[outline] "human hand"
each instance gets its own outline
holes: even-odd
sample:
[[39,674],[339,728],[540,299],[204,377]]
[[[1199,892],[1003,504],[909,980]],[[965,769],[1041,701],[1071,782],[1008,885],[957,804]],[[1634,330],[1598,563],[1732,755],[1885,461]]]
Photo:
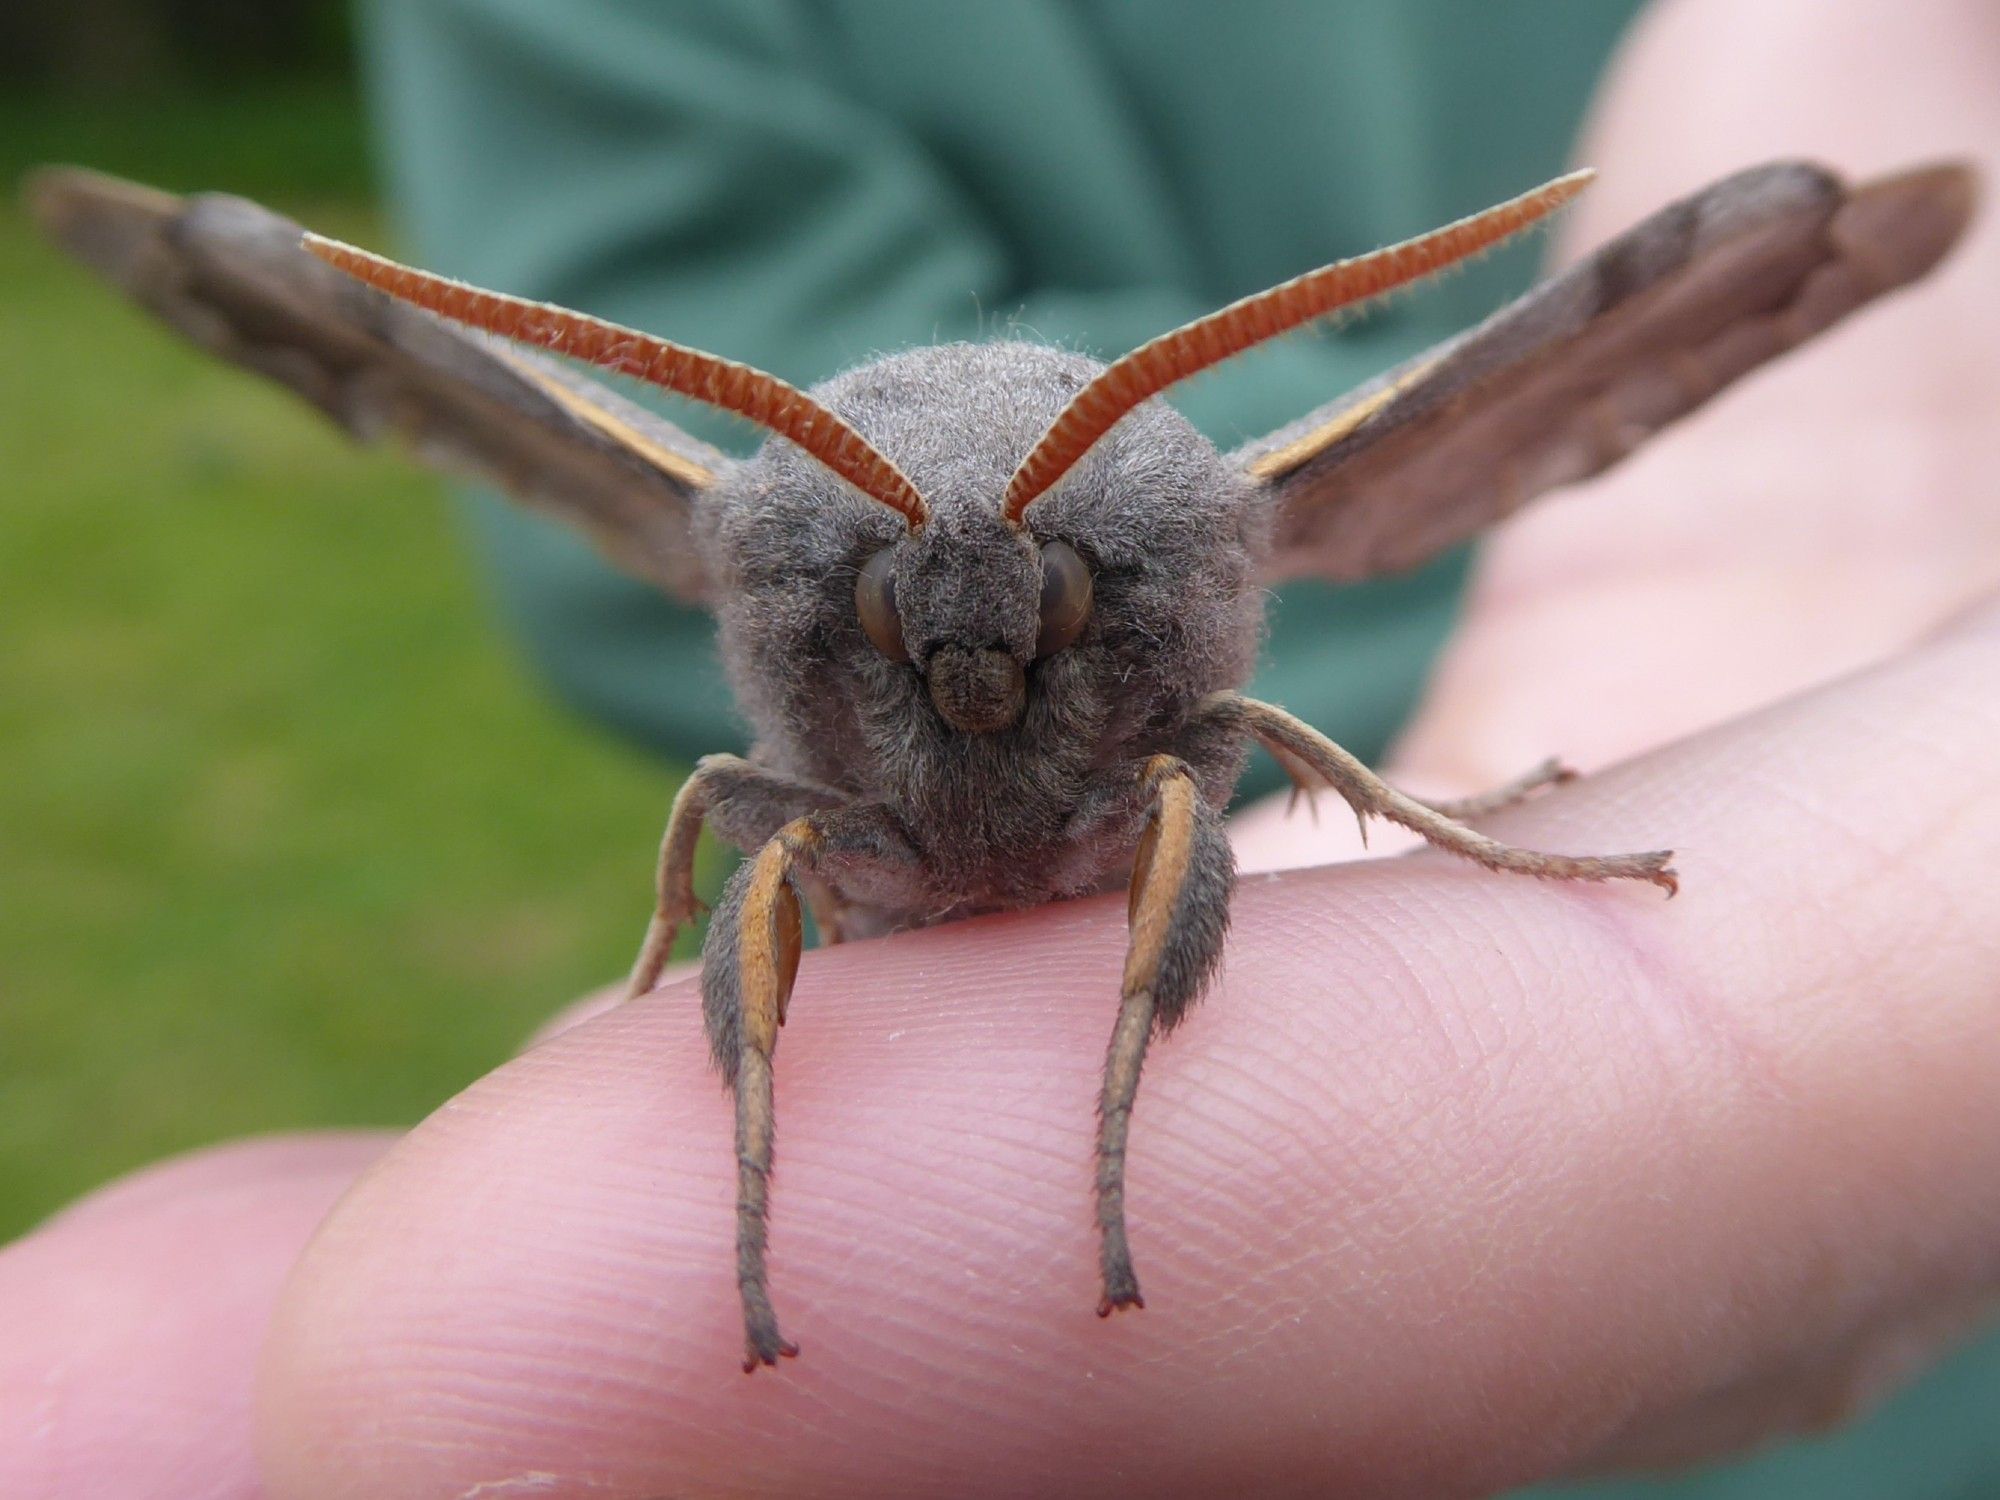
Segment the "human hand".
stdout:
[[251,1406],[272,1496],[710,1493],[1477,1492],[1613,1455],[1656,1457],[1843,1413],[1978,1308],[2000,1283],[2000,1042],[1991,1021],[2000,962],[1998,608],[1885,666],[1557,792],[1506,819],[1508,837],[1565,848],[1680,842],[1684,896],[1506,880],[1429,855],[1245,880],[1222,985],[1152,1065],[1131,1161],[1135,1233],[1154,1306],[1104,1324],[1092,1317],[1088,1110],[1107,1021],[1089,976],[1115,981],[1123,935],[1115,901],[1094,901],[833,950],[807,959],[782,1055],[785,1147],[774,1268],[806,1355],[774,1377],[736,1374],[727,1104],[706,1070],[688,984],[572,1028],[486,1079],[386,1151],[292,1265],[326,1202],[386,1144],[377,1137],[262,1143],[171,1166],[96,1197],[0,1257],[0,1465],[0,1492],[30,1496],[255,1495]]

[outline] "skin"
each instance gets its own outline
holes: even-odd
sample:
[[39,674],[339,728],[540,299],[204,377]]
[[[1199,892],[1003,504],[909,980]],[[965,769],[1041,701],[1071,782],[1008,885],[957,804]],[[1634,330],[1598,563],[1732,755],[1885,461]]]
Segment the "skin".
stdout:
[[[568,1030],[487,1079],[387,1152],[298,1259],[323,1203],[385,1143],[370,1137],[236,1149],[112,1189],[0,1257],[0,1494],[253,1496],[252,1404],[268,1495],[1064,1493],[1466,1494],[1616,1459],[1675,1459],[1844,1418],[1971,1323],[2000,1288],[2000,980],[2000,711],[2000,458],[1986,420],[2000,389],[2000,248],[1990,222],[1935,284],[1763,380],[1582,497],[1522,518],[1488,549],[1465,623],[1394,769],[1405,782],[1442,794],[1496,783],[1557,745],[1594,774],[1494,822],[1510,841],[1563,848],[1679,846],[1683,896],[1500,880],[1438,855],[1309,869],[1243,883],[1217,992],[1153,1058],[1132,1157],[1132,1214],[1152,1240],[1148,1313],[1099,1324],[1079,1119],[1098,1085],[1109,985],[1124,958],[1123,899],[1077,903],[808,956],[788,1030],[785,1194],[774,1241],[808,1361],[768,1385],[731,1374],[729,1111],[705,1065],[690,982]],[[1985,8],[1683,4],[1656,13],[1610,83],[1588,156],[1650,199],[1776,149],[1806,148],[1859,170],[2000,137],[1990,85],[2000,52]],[[1269,814],[1237,828],[1244,868],[1324,862],[1350,835]],[[1644,206],[1604,196],[1580,243]],[[1670,137],[1689,76],[1703,79],[1704,109]]]

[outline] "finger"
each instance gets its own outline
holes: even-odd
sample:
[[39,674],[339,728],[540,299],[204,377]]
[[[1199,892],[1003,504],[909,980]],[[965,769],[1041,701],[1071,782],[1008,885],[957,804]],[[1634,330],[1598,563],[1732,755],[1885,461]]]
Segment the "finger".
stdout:
[[[627,999],[627,982],[622,981],[604,986],[566,1004],[532,1033],[525,1045],[529,1048],[535,1047],[623,1004]],[[700,971],[697,963],[685,962],[670,965],[664,970],[658,988],[670,988]]]
[[0,1495],[21,1500],[242,1500],[260,1494],[251,1443],[252,1372],[280,1284],[309,1235],[337,1196],[388,1144],[385,1134],[347,1134],[273,1139],[210,1151],[150,1169],[87,1198],[0,1255]]
[[672,992],[587,1023],[500,1070],[423,1125],[335,1213],[285,1294],[265,1370],[260,1429],[274,1497],[441,1496],[512,1482],[594,1494],[1440,1494],[1517,1484],[1670,1425],[1707,1395],[1924,1309],[1989,1293],[2000,1276],[2000,1030],[1991,1023],[2000,952],[2000,800],[1990,772],[2000,755],[2000,634],[1990,621],[1900,662],[1552,795],[1495,823],[1509,840],[1562,849],[1679,846],[1684,895],[1506,880],[1430,855],[1244,881],[1219,990],[1154,1054],[1132,1137],[1129,1213],[1150,1310],[1105,1323],[1093,1317],[1089,1115],[1124,942],[1117,902],[1080,903],[813,954],[802,970],[779,1058],[772,1279],[804,1356],[780,1373],[737,1374],[728,1105],[708,1072],[690,997]]

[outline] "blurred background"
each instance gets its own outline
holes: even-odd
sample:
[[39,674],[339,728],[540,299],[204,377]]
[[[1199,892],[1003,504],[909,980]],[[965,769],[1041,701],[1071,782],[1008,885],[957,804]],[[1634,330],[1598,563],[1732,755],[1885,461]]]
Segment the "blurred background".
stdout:
[[645,921],[653,848],[678,774],[557,709],[531,684],[497,630],[440,485],[391,453],[360,453],[297,402],[192,351],[39,243],[15,205],[12,184],[35,162],[78,161],[180,191],[224,185],[337,235],[381,243],[346,5],[337,0],[10,0],[0,13],[0,561],[0,1242],[105,1179],[163,1154],[236,1134],[318,1124],[408,1123],[518,1047],[552,1003],[620,974]]

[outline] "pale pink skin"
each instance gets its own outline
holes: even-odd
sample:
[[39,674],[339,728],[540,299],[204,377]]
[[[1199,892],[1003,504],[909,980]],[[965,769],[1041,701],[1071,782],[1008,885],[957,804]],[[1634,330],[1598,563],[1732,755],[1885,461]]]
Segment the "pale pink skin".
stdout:
[[260,1494],[252,1449],[254,1367],[279,1291],[301,1247],[356,1174],[392,1144],[386,1132],[254,1140],[163,1163],[89,1196],[0,1254],[0,1494],[16,1500],[247,1500]]
[[[1220,987],[1150,1063],[1132,1144],[1132,1227],[1150,1309],[1099,1322],[1087,1194],[1092,1106],[1123,946],[1122,902],[1084,902],[808,956],[779,1057],[780,1163],[773,1230],[774,1288],[804,1357],[774,1372],[738,1375],[727,1102],[707,1068],[690,984],[570,1027],[444,1107],[368,1172],[306,1247],[328,1202],[387,1142],[368,1136],[256,1143],[159,1169],[78,1207],[0,1256],[0,1494],[27,1499],[564,1495],[1458,1494],[1628,1458],[1675,1458],[1846,1416],[1944,1344],[2000,1291],[2000,589],[2000,238],[1990,221],[1940,280],[1736,396],[1592,490],[1511,525],[1485,554],[1465,625],[1398,760],[1419,789],[1469,790],[1561,749],[1595,774],[1494,824],[1511,841],[1573,851],[1676,845],[1684,893],[1538,885],[1427,855],[1245,878]],[[1970,148],[2000,174],[2000,20],[1986,4],[1677,0],[1649,17],[1611,80],[1584,156],[1605,171],[1573,232],[1589,243],[1674,191],[1761,156],[1805,150],[1859,171]],[[1239,831],[1246,867],[1313,866],[1354,852],[1337,805],[1322,828],[1252,812]]]

